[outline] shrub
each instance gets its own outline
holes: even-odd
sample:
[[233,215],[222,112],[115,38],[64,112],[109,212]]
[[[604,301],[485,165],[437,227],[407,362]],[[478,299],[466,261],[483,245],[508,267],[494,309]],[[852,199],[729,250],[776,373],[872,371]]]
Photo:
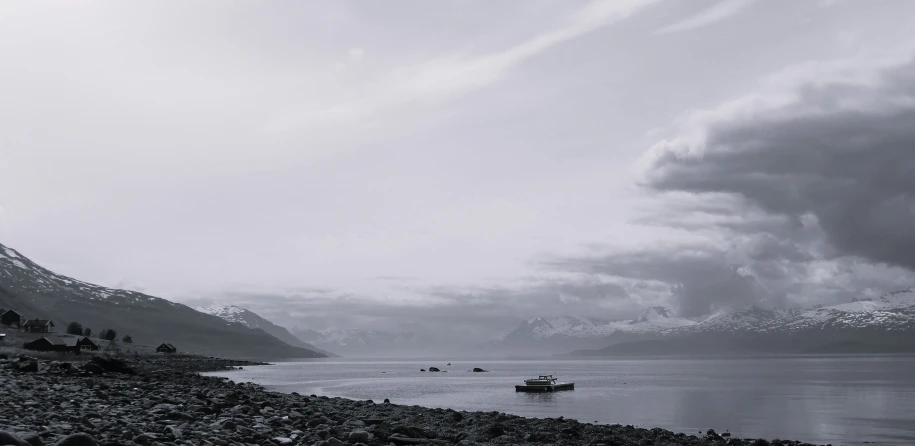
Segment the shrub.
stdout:
[[83,328],[81,324],[77,322],[70,322],[66,329],[66,333],[68,334],[75,335],[81,335],[83,332]]

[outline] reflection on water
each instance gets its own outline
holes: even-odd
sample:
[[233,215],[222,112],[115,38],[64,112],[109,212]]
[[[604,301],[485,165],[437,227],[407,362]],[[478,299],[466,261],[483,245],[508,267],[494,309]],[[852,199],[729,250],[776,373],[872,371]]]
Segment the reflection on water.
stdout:
[[[362,361],[330,360],[282,364],[221,373],[237,381],[253,381],[280,391],[377,400],[387,398],[396,403],[470,410],[498,411],[537,417],[563,416],[587,422],[630,424],[645,427],[659,427],[692,434],[711,428],[743,437],[787,438],[823,444],[862,444],[867,441],[879,444],[915,445],[915,357],[878,356],[874,357],[796,357],[716,359],[636,359],[593,361],[451,361],[453,366],[444,366],[445,361]],[[513,387],[527,377],[550,372],[564,381],[575,381],[576,390],[552,393],[516,393]],[[419,372],[430,366],[440,367],[449,373]],[[487,369],[491,373],[470,373],[472,366]]]

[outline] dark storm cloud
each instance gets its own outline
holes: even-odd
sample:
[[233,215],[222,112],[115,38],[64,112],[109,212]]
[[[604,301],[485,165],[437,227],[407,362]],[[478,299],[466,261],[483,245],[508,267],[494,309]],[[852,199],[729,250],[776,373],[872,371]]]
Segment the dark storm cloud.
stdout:
[[701,316],[723,308],[752,305],[783,307],[798,304],[831,303],[908,286],[915,268],[915,139],[915,64],[911,60],[880,71],[865,81],[826,81],[815,75],[794,86],[792,100],[767,98],[731,103],[688,122],[683,136],[660,142],[652,151],[641,183],[653,197],[646,216],[636,219],[637,223],[669,228],[704,238],[703,242],[676,244],[645,249],[605,250],[605,254],[562,258],[547,263],[549,268],[654,283],[655,287],[629,291],[637,296],[664,290],[682,316]]
[[686,156],[679,150],[664,150],[648,168],[645,185],[653,190],[686,192],[697,194],[727,194],[737,197],[769,214],[787,217],[797,222],[806,217],[820,227],[829,245],[841,255],[848,255],[915,270],[915,176],[915,64],[911,61],[880,74],[874,83],[834,83],[800,86],[796,102],[741,118],[724,118],[708,126],[706,141],[698,156]]

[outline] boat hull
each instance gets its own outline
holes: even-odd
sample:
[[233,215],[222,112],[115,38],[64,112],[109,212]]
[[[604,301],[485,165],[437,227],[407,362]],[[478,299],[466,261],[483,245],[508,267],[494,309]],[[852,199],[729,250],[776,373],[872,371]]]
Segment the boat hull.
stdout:
[[574,390],[574,383],[556,383],[558,384],[544,385],[516,385],[515,388],[516,392],[549,392],[569,390]]

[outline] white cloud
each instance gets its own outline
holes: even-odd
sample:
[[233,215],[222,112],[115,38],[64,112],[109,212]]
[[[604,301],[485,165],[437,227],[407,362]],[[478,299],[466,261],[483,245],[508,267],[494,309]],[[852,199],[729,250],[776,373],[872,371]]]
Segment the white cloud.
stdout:
[[724,0],[692,16],[687,19],[657,30],[654,34],[665,34],[690,30],[710,25],[728,18],[744,10],[753,4],[756,0]]
[[350,58],[350,59],[356,61],[360,61],[364,58],[365,54],[365,50],[361,48],[356,47],[348,49],[348,54]]
[[508,75],[510,70],[522,62],[560,44],[577,38],[611,23],[628,18],[639,10],[658,0],[598,0],[585,6],[572,15],[569,24],[539,35],[505,50],[481,55],[454,54],[397,69],[373,83],[355,99],[341,101],[333,105],[277,118],[266,125],[267,132],[276,132],[327,120],[365,118],[382,110],[417,101],[432,101],[444,99],[493,84]]

